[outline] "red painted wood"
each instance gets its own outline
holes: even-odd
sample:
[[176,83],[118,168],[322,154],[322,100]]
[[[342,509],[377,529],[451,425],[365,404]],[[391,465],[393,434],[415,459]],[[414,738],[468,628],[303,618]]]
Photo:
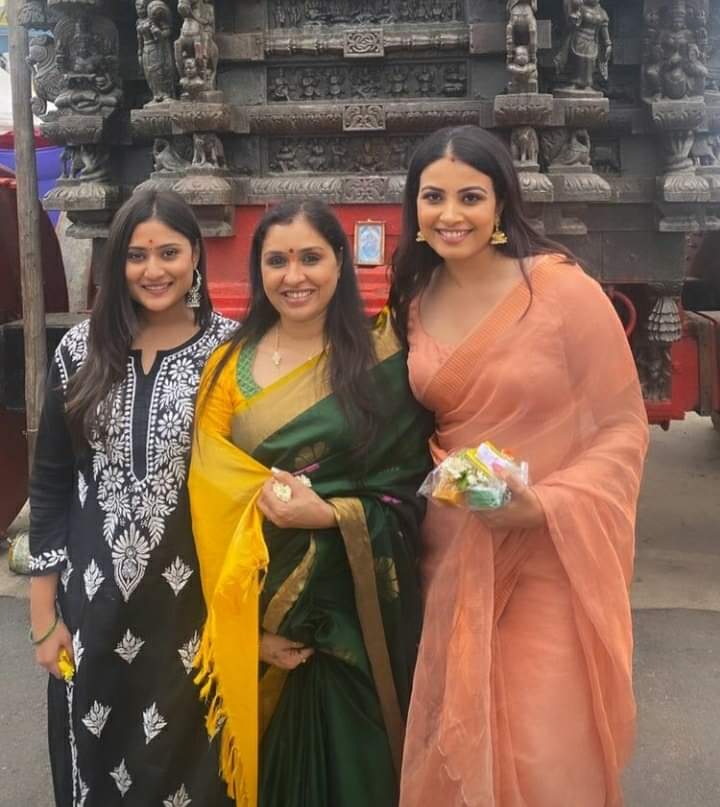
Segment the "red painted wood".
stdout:
[[0,410],[0,536],[5,531],[17,514],[25,501],[27,493],[27,447],[23,432],[25,425],[24,415]]

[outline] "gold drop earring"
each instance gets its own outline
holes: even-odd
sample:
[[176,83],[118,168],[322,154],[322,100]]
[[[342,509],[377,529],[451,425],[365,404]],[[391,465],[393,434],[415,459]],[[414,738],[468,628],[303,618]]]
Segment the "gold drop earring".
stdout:
[[501,227],[501,219],[498,214],[495,221],[495,228],[491,236],[490,244],[494,246],[500,246],[508,243],[507,235]]
[[425,243],[426,239],[422,233],[418,228],[418,231],[416,237],[416,242],[421,243]]

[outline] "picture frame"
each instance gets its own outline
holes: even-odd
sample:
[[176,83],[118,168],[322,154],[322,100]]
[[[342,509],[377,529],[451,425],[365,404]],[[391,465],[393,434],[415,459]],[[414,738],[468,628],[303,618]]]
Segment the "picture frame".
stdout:
[[384,264],[385,260],[385,221],[366,220],[355,223],[354,232],[354,261],[357,266],[376,266]]

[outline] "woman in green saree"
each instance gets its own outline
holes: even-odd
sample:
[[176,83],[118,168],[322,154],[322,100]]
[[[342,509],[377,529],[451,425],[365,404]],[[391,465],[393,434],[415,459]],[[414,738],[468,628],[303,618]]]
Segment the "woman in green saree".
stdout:
[[391,807],[397,803],[399,763],[421,617],[415,558],[416,536],[423,509],[415,492],[430,466],[427,443],[433,422],[409,392],[405,357],[384,313],[371,329],[364,317],[347,239],[330,209],[320,201],[287,202],[266,213],[253,236],[250,266],[253,294],[247,317],[232,338],[211,357],[201,381],[190,481],[192,516],[208,616],[196,659],[203,696],[210,698],[209,732],[221,731],[222,769],[231,795],[244,807]]

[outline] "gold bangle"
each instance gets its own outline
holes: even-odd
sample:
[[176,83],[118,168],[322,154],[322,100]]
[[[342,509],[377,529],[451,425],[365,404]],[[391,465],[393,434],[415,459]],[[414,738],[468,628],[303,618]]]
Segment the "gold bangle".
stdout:
[[29,629],[29,640],[33,646],[37,646],[41,644],[49,638],[55,630],[60,620],[60,615],[56,612],[54,621],[52,625],[44,635],[38,639],[34,639],[32,632],[32,628]]

